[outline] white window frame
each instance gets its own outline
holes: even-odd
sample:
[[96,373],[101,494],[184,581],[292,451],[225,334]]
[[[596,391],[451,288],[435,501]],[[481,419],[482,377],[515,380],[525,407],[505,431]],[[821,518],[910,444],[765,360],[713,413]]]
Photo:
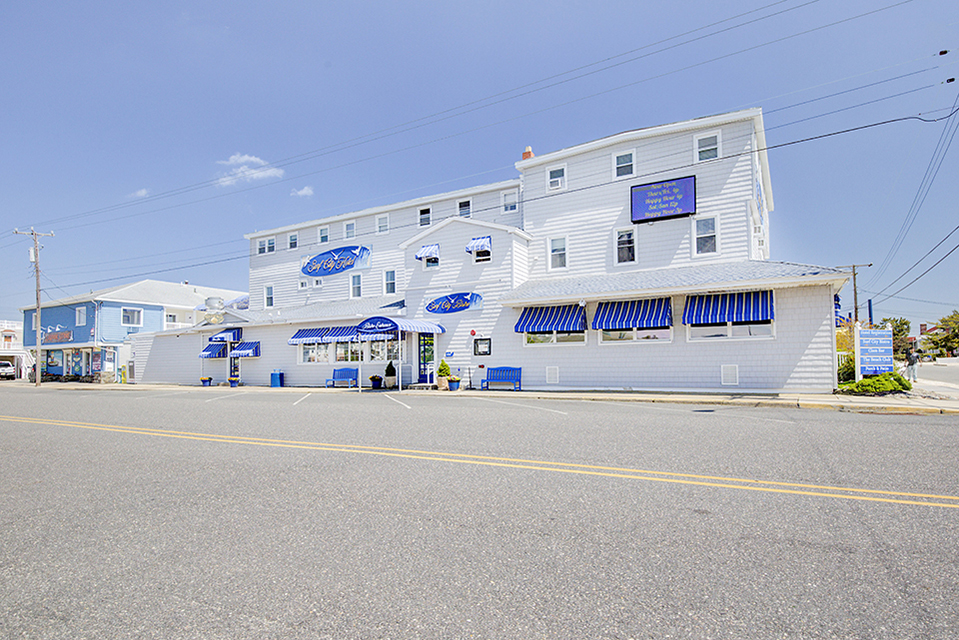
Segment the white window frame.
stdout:
[[330,226],[324,226],[322,227],[318,227],[317,232],[317,240],[318,244],[325,244],[329,243],[330,239]]
[[264,238],[259,239],[257,245],[257,255],[263,255],[275,252],[275,235],[274,237]]
[[178,322],[177,315],[176,313],[164,313],[165,323],[176,323]]
[[[418,227],[426,227],[431,226],[432,222],[432,207],[422,207],[418,209],[417,217]],[[424,218],[424,212],[426,216],[426,223],[423,222]]]
[[[384,235],[390,233],[390,218],[388,213],[376,216],[376,235]],[[385,225],[383,224],[385,221]]]
[[80,306],[75,308],[75,326],[86,326],[86,313],[87,309],[86,306]]
[[[143,327],[143,309],[135,307],[121,307],[121,316],[120,320],[121,326],[130,327]],[[127,322],[123,319],[127,312],[136,312],[137,321],[133,322]]]
[[[362,274],[356,273],[358,274],[351,274],[350,281],[350,291],[349,291],[351,299],[358,298],[362,298]],[[360,293],[356,294],[356,289],[359,288],[359,292]]]
[[435,257],[424,257],[421,262],[422,262],[424,271],[429,270],[438,270],[440,267],[440,260],[439,256]]
[[[621,228],[614,230],[613,234],[614,266],[635,265],[638,261],[638,254],[637,231],[636,227]],[[619,234],[627,232],[632,233],[632,250],[633,256],[631,260],[625,261],[620,261],[619,248]]]
[[263,290],[264,308],[275,308],[275,288],[273,284],[265,284]]
[[312,287],[315,288],[322,288],[323,286],[323,282],[322,277],[314,277],[312,280]]
[[[384,295],[391,295],[396,293],[396,272],[395,268],[390,270],[384,270],[383,275],[383,287]],[[389,278],[389,274],[393,274],[392,282],[393,288],[392,292],[389,291],[389,285],[391,282]]]
[[[617,152],[611,153],[612,173],[612,180],[619,180],[631,178],[636,175],[636,154],[634,149],[630,149]],[[630,170],[628,174],[619,175],[618,171],[619,167],[617,163],[619,157],[626,156],[624,155],[629,155],[631,159],[629,164]]]
[[34,311],[31,320],[31,329],[36,332],[38,322],[37,318],[37,314],[35,310]]
[[[546,239],[546,257],[547,271],[564,271],[569,269],[569,241],[568,236],[553,236]],[[553,267],[552,260],[553,255],[552,246],[554,240],[563,240],[563,246],[564,266]]]
[[604,338],[604,332],[609,330],[597,330],[600,345],[647,344],[669,344],[673,342],[673,327],[664,328],[669,332],[668,338],[649,338],[643,337],[649,332],[663,330],[660,328],[651,329],[641,328],[634,328],[621,330],[631,334],[629,338],[620,340],[612,340]]
[[[458,217],[465,218],[472,218],[472,198],[461,200],[457,200],[457,204],[456,213]],[[465,204],[467,205],[466,210],[466,215],[463,215],[463,210],[462,206]]]
[[[693,259],[715,257],[721,254],[720,232],[719,215],[714,215],[710,216],[691,216],[691,254]],[[697,222],[710,219],[713,220],[714,227],[713,234],[715,238],[715,251],[700,253],[698,249],[698,240],[700,236],[698,235]],[[703,237],[709,237],[704,235]]]
[[298,291],[304,291],[308,289],[310,283],[308,278],[300,278],[298,282]]
[[[332,343],[312,343],[308,344],[300,344],[298,351],[297,364],[307,366],[326,365],[330,364],[330,354],[332,350],[330,347]],[[324,360],[319,359],[312,361],[305,361],[305,351],[314,349],[322,347],[326,354],[326,359]]]
[[356,221],[345,221],[343,224],[343,239],[354,239],[356,236]]
[[510,213],[518,211],[518,190],[510,190],[508,191],[501,192],[501,199],[502,209],[504,213]]
[[[579,331],[567,332],[560,331],[542,332],[526,332],[523,334],[524,338],[524,347],[536,348],[547,347],[551,347],[586,346],[588,341],[588,330],[584,330],[580,332]],[[566,336],[582,334],[582,341],[575,341],[559,340],[559,334]],[[546,335],[549,334],[550,338],[548,341],[536,342],[530,342],[530,335]]]
[[492,250],[477,250],[472,251],[472,260],[473,264],[483,264],[492,262]]
[[288,234],[287,239],[287,250],[296,250],[298,247],[298,232],[293,232]]
[[[545,172],[546,184],[546,192],[559,192],[567,190],[568,178],[567,164],[565,164],[547,167]],[[551,186],[554,179],[550,177],[552,172],[557,170],[562,170],[563,172],[562,176],[558,179],[560,183],[556,186]]]
[[[705,342],[727,340],[772,340],[776,339],[776,324],[774,319],[769,321],[734,323],[733,322],[719,323],[714,324],[718,330],[724,324],[724,334],[715,336],[693,336],[692,328],[699,327],[711,326],[712,323],[708,323],[693,325],[686,325],[686,335],[687,341],[694,342]],[[751,325],[762,326],[770,326],[769,333],[761,335],[736,335],[736,326],[749,326]]]
[[[713,161],[722,159],[722,141],[721,130],[713,130],[715,131],[706,132],[699,134],[693,136],[693,160],[694,164]],[[699,144],[701,140],[713,137],[716,136],[716,157],[700,159],[700,149]],[[707,147],[708,150],[713,147]]]

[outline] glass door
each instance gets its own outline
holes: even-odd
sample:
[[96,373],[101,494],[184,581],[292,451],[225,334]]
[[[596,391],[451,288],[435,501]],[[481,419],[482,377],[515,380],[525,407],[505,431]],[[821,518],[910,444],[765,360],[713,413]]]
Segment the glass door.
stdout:
[[432,369],[434,357],[434,334],[420,334],[418,339],[419,383],[433,383],[431,368]]

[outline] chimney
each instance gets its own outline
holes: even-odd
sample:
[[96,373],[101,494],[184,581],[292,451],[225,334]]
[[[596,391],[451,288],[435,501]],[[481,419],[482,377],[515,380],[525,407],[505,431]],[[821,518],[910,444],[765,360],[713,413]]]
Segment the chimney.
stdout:
[[525,160],[529,159],[534,157],[535,154],[533,152],[531,146],[527,146],[524,151],[522,155],[522,159]]
[[925,334],[927,331],[927,324],[921,322],[920,327],[920,335]]

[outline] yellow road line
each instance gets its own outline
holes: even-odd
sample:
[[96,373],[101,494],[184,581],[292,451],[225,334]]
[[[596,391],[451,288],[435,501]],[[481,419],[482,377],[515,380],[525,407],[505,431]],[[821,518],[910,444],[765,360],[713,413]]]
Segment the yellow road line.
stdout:
[[[582,464],[407,449],[236,436],[60,420],[10,416],[0,416],[0,421],[57,426],[203,441],[386,456],[391,457],[520,469],[547,471],[721,488],[725,488],[776,493],[948,508],[959,508],[959,496],[954,496],[769,481],[729,477],[679,473]],[[936,503],[928,500],[943,500],[956,502]],[[924,500],[908,500],[903,498],[916,498]]]

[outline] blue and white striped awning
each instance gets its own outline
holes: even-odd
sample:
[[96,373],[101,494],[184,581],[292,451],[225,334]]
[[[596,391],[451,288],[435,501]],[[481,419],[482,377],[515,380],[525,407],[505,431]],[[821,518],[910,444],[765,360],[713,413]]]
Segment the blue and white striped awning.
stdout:
[[586,324],[585,308],[575,304],[570,305],[545,307],[525,307],[518,321],[514,327],[514,331],[518,333],[531,332],[561,331],[585,331]]
[[236,357],[260,357],[260,343],[257,341],[251,341],[249,342],[243,342],[237,345],[229,354],[231,358]]
[[330,328],[328,332],[318,342],[325,343],[349,342],[357,339],[357,326],[338,326]]
[[729,322],[752,322],[774,320],[774,306],[772,290],[762,291],[731,293],[707,295],[694,295],[687,297],[683,318],[683,324],[707,324]]
[[668,327],[672,325],[671,304],[670,298],[606,302],[600,303],[592,322],[592,328],[596,330],[619,330],[635,328],[649,328]]
[[242,328],[238,327],[236,328],[226,329],[210,337],[210,342],[237,342],[241,341],[242,332]]
[[465,249],[467,253],[472,253],[479,250],[491,251],[491,236],[485,236],[483,237],[473,238],[468,244]]
[[207,345],[199,355],[200,358],[222,358],[226,357],[227,344],[221,342],[212,342]]
[[292,345],[305,344],[315,344],[321,342],[320,338],[330,329],[327,327],[320,328],[316,328],[300,329],[288,340],[288,344]]
[[439,244],[423,245],[420,250],[413,256],[418,260],[422,260],[425,258],[439,258]]
[[434,334],[445,333],[445,328],[439,324],[427,321],[402,318],[392,318],[380,316],[375,316],[363,320],[356,328],[360,334],[381,334],[399,331]]

